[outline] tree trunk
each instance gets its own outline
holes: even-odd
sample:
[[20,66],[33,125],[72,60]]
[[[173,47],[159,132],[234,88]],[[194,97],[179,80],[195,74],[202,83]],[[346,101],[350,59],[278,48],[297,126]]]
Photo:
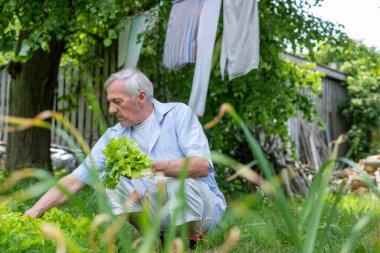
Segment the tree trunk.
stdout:
[[[9,115],[30,118],[45,110],[52,110],[54,103],[54,93],[59,81],[57,81],[60,59],[64,49],[64,42],[51,40],[50,45],[50,53],[40,49],[34,52],[32,57],[23,63],[13,63],[9,65],[8,70],[12,77],[12,82],[10,88]],[[15,132],[9,132],[7,140],[6,168],[9,172],[25,166],[36,166],[51,171],[50,147],[51,141],[51,134],[49,130],[37,127],[33,127],[23,131]],[[51,122],[51,119],[47,121]]]

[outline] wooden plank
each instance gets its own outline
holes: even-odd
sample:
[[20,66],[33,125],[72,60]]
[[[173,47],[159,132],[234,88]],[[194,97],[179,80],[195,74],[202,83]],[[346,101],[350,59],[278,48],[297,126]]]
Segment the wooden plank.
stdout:
[[[80,108],[80,106],[78,100],[79,98],[77,97],[75,102],[77,103],[79,108],[78,109],[71,112],[70,113],[68,117],[69,117],[69,120],[74,127],[82,134],[82,132],[80,132],[80,130],[78,126],[78,115]],[[73,85],[78,85],[78,78],[72,78],[71,82],[67,82],[65,93],[70,92],[70,86]],[[70,72],[70,76],[76,76],[78,75],[78,71],[75,69],[71,69]]]
[[[83,96],[84,107],[83,114],[84,112],[83,120],[84,118],[83,127],[83,136],[87,144],[88,143],[91,147],[91,141],[93,120],[94,114],[90,107],[89,103],[85,97]],[[85,87],[88,85],[94,85],[93,82],[94,82],[92,76],[85,76],[86,79],[82,78],[83,86]]]
[[[5,71],[4,69],[0,71],[0,115],[5,115],[7,93],[6,94],[5,76]],[[0,141],[3,141],[5,138],[6,133],[5,132],[3,129],[5,128],[5,124],[2,122],[0,122]]]
[[[10,114],[9,113],[9,91],[10,87],[11,77],[5,69],[1,70],[1,84],[0,82],[1,88],[1,92],[0,96],[2,101],[0,105],[1,109],[1,114],[6,115]],[[0,136],[0,140],[6,142],[7,140],[7,133],[4,131],[0,131],[1,132]],[[6,126],[6,124],[4,123],[0,123],[0,128],[2,128]]]
[[[53,110],[56,111],[57,111],[60,109],[59,102],[58,100],[61,95],[59,91],[60,91],[60,88],[65,84],[62,84],[62,79],[60,78],[58,78],[58,86],[55,90]],[[54,131],[52,131],[51,136],[51,141],[52,143],[62,145],[61,142],[62,137],[61,137]],[[62,128],[61,123],[53,119],[52,122],[54,128]],[[61,74],[63,73],[59,72],[59,76],[63,75]]]

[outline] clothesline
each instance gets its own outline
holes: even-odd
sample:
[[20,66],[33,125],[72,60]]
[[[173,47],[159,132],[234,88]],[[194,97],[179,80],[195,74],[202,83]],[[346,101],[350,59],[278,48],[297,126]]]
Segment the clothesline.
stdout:
[[[173,0],[165,40],[163,58],[163,66],[174,71],[178,71],[187,64],[195,63],[195,67],[189,104],[195,114],[200,117],[204,114],[215,43],[221,8],[223,3],[223,32],[221,44],[220,62],[221,76],[223,80],[226,73],[230,80],[245,75],[253,69],[258,68],[259,62],[259,37],[258,0],[217,0]],[[143,40],[138,41],[137,36],[148,28],[148,15],[152,15],[152,11],[147,11],[128,20],[119,37],[119,52],[118,67],[136,67],[138,62]]]

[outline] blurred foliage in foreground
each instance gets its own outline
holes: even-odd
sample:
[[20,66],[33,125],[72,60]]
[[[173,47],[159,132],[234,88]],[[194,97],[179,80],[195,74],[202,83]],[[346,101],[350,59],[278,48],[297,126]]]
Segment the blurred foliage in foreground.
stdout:
[[[221,107],[229,115],[245,136],[252,155],[265,176],[257,195],[248,195],[244,201],[231,202],[229,207],[221,222],[204,240],[212,236],[216,236],[211,247],[213,252],[230,252],[235,246],[243,252],[254,251],[256,246],[269,240],[262,248],[272,250],[274,246],[282,251],[307,253],[318,252],[351,252],[358,249],[362,252],[378,252],[380,243],[377,234],[380,192],[356,164],[345,158],[337,158],[338,148],[344,138],[338,138],[329,160],[324,163],[314,177],[307,196],[299,200],[290,200],[286,198],[282,189],[280,178],[276,175],[273,167],[268,161],[249,128],[230,104],[225,104]],[[185,206],[185,192],[184,182],[186,174],[186,167],[184,167],[179,178],[181,186],[175,203],[163,203],[156,208],[152,218],[149,214],[149,209],[144,209],[142,218],[143,226],[143,238],[134,240],[130,229],[126,229],[128,215],[115,217],[110,215],[105,198],[104,190],[99,182],[95,184],[94,198],[88,199],[89,193],[84,200],[67,192],[52,176],[42,170],[25,169],[12,173],[9,178],[1,177],[0,188],[1,212],[2,232],[0,247],[15,247],[14,252],[25,252],[17,247],[24,244],[16,242],[20,236],[30,248],[35,242],[29,239],[36,237],[36,247],[44,246],[46,238],[55,242],[58,253],[67,250],[72,252],[101,251],[105,247],[109,253],[114,252],[119,248],[125,252],[151,252],[158,248],[157,239],[166,204],[173,204],[177,207],[172,218],[176,219]],[[75,218],[70,214],[53,209],[44,215],[42,219],[48,219],[48,223],[42,223],[40,219],[32,219],[11,211],[7,204],[16,200],[22,203],[38,196],[54,185],[60,189],[79,210],[80,215]],[[335,167],[339,163],[348,164],[359,172],[373,195],[367,195],[371,199],[364,202],[343,194],[344,182],[334,194],[329,188],[329,182]],[[174,238],[176,229],[173,224],[167,228],[167,237],[162,252],[172,252],[175,247],[178,252],[185,252],[186,232],[180,228],[180,235],[182,240]],[[38,181],[32,184],[16,187],[20,180],[33,177]],[[247,239],[249,244],[257,237],[261,243],[236,246],[238,239]],[[97,202],[96,209],[88,208],[87,202]],[[217,159],[213,156],[214,163],[223,162],[223,155]],[[72,230],[76,224],[80,227],[76,235]],[[242,172],[241,176],[249,180],[248,174]],[[28,233],[32,233],[32,237],[24,238]],[[87,239],[82,236],[87,230]],[[260,226],[265,228],[255,230],[255,228]],[[124,205],[131,204],[129,199]],[[255,213],[256,207],[261,212]]]
[[[240,239],[233,249],[234,253],[259,252],[299,252],[295,246],[282,217],[275,205],[274,200],[266,195],[263,191],[259,190],[254,194],[242,195],[228,202],[229,207],[218,226],[203,239],[195,252],[204,252],[212,249],[216,250],[226,239],[227,233],[231,228],[236,227],[240,230]],[[79,252],[89,252],[88,237],[88,230],[91,222],[90,218],[82,216],[75,205],[70,203],[59,209],[51,209],[42,219],[34,219],[20,216],[22,212],[32,204],[30,201],[27,205],[15,202],[1,202],[0,207],[0,252],[56,252],[56,244],[44,236],[39,227],[44,222],[49,222],[59,227],[67,238],[76,244]],[[357,252],[378,252],[380,239],[379,231],[380,219],[380,202],[371,194],[360,196],[351,193],[342,197],[338,207],[338,212],[333,222],[331,231],[323,252],[339,252],[355,225],[364,214],[371,214],[370,221],[361,232],[358,243],[358,249],[365,250]],[[294,218],[298,219],[305,202],[303,198],[296,198],[291,201],[291,208]],[[92,189],[88,188],[80,195],[80,199],[88,206],[94,205]],[[131,242],[139,239],[140,235],[132,226],[126,225],[124,229]],[[332,206],[335,198],[334,194],[330,194],[325,198],[326,209]],[[319,237],[328,219],[328,214],[324,212],[318,234]],[[104,252],[104,247],[100,247],[98,252]],[[115,243],[120,244],[120,240]]]

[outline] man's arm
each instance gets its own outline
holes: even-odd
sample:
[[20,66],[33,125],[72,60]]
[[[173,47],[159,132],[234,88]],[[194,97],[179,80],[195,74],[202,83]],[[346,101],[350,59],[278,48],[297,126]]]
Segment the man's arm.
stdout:
[[[24,215],[38,218],[42,216],[45,212],[51,208],[59,206],[66,202],[68,198],[56,187],[53,187],[48,191],[36,202],[34,206],[25,212]],[[74,194],[80,191],[85,185],[83,182],[78,179],[75,175],[71,173],[59,180],[59,183],[67,189],[70,193]]]
[[[157,161],[153,161],[152,167],[153,173],[162,173],[168,177],[178,177],[180,174],[180,172],[185,163],[185,157],[180,159],[173,160]],[[209,163],[207,159],[200,157],[189,157],[188,166],[187,177],[194,178],[207,177],[209,172]]]

